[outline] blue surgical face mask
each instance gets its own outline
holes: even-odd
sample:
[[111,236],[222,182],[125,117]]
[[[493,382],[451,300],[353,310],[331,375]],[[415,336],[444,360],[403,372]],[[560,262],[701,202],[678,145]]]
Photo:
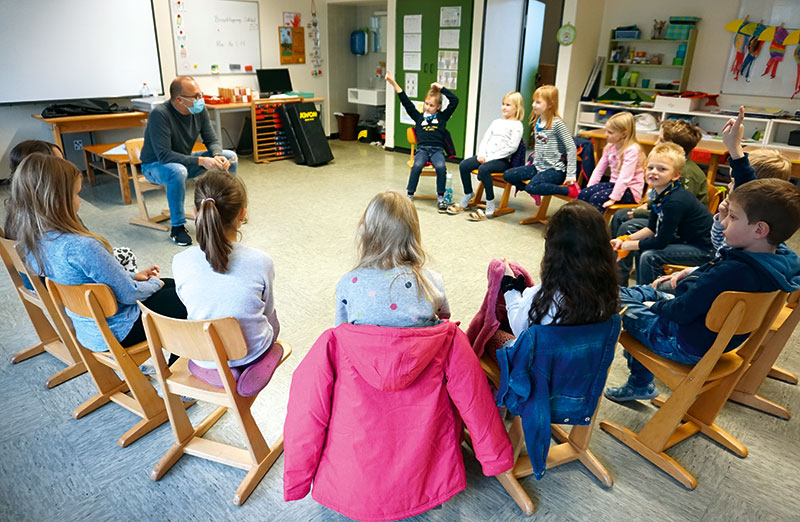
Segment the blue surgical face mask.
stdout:
[[[193,102],[192,106],[188,107],[187,108],[191,114],[198,114],[203,111],[205,107],[205,103],[203,98],[198,99],[193,99]],[[180,97],[184,99],[188,100],[192,99],[182,96]]]

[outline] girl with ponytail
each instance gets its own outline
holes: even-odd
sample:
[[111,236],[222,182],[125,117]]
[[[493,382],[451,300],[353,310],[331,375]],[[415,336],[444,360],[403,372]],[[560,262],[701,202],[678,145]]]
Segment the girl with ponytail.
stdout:
[[[186,306],[189,320],[200,320],[231,317],[238,319],[247,347],[247,355],[240,359],[229,361],[240,395],[255,395],[267,383],[283,354],[281,346],[273,343],[278,338],[279,325],[274,308],[273,290],[274,266],[271,257],[262,251],[245,246],[239,242],[240,228],[246,217],[247,207],[247,192],[242,179],[220,170],[210,170],[196,181],[195,194],[197,245],[173,257],[173,272],[179,297]],[[222,387],[222,382],[212,361],[190,361],[189,368],[193,375],[216,387]]]

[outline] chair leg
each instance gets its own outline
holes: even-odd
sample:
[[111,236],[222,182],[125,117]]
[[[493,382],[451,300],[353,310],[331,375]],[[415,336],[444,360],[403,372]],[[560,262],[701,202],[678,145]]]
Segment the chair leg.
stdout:
[[166,409],[155,416],[148,418],[143,418],[124,434],[119,438],[117,444],[121,447],[126,447],[148,433],[168,420]]
[[776,403],[758,394],[747,394],[734,390],[728,400],[748,406],[752,408],[788,421],[791,417],[791,413],[787,408]]
[[72,364],[50,376],[45,384],[46,388],[50,389],[86,372],[86,368],[82,361]]
[[[72,413],[73,418],[79,419],[87,414],[108,403],[112,394],[98,393],[93,396],[74,409]],[[127,386],[123,383],[121,387],[125,390],[127,390]]]
[[663,451],[659,452],[652,449],[639,440],[639,435],[618,424],[608,421],[602,421],[599,427],[635,451],[672,477],[688,489],[695,489],[697,485],[697,481],[689,472]]
[[237,489],[233,499],[233,504],[238,506],[243,504],[249,497],[252,492],[277,459],[283,452],[283,437],[281,436],[274,444],[263,460],[253,467],[248,473]]
[[523,225],[541,223],[546,224],[548,220],[547,213],[552,196],[541,196],[541,203],[536,214],[532,217],[521,220],[519,224]]
[[768,372],[768,377],[785,382],[789,384],[796,385],[798,384],[798,376],[794,373],[777,366],[773,366],[769,373]]
[[217,421],[228,409],[224,406],[218,407],[201,422],[195,427],[193,431],[180,442],[175,442],[154,467],[150,474],[150,480],[157,481],[183,456],[185,446],[196,437],[202,437]]
[[44,343],[39,342],[16,352],[12,356],[10,360],[10,364],[15,364],[31,358],[44,352]]
[[530,516],[534,513],[535,507],[530,497],[522,487],[517,478],[514,477],[512,473],[510,471],[497,475],[496,477],[500,483],[526,515]]

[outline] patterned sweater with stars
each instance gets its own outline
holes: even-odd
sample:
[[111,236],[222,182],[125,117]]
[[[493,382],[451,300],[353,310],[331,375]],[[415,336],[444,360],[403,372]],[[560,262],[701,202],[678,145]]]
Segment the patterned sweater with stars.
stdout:
[[413,272],[407,267],[397,267],[390,269],[357,268],[345,274],[339,281],[336,287],[336,303],[335,326],[346,322],[358,325],[365,324],[392,327],[426,327],[438,324],[440,320],[449,319],[450,311],[441,275],[425,268],[422,272],[433,288],[435,294],[433,302],[426,299],[419,289]]
[[404,90],[398,93],[398,97],[410,118],[415,121],[415,131],[417,142],[417,146],[444,148],[445,142],[446,125],[456,108],[459,102],[458,97],[451,91],[446,88],[441,88],[441,94],[449,100],[447,107],[433,115],[426,116],[418,111],[415,105],[409,99]]

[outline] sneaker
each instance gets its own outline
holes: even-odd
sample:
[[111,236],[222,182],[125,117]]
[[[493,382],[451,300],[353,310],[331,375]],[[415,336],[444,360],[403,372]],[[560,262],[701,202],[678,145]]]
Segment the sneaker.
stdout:
[[438,208],[438,212],[443,214],[447,213],[447,210],[448,206],[444,201],[443,199],[439,199],[437,203]]
[[620,387],[609,387],[605,389],[604,394],[605,397],[615,402],[624,402],[634,400],[648,400],[658,397],[659,394],[653,382],[644,387],[635,387],[627,383]]
[[468,207],[470,203],[474,196],[475,195],[471,193],[469,194],[465,194],[459,204],[462,209]]
[[573,184],[568,186],[568,197],[572,198],[573,199],[577,199],[580,192],[580,188],[576,183]]
[[172,227],[170,234],[171,240],[176,244],[180,246],[188,246],[192,244],[192,240],[188,233],[187,229],[183,226],[179,226],[175,227]]
[[152,364],[146,363],[139,366],[139,369],[143,375],[150,377],[156,375],[156,370],[155,368]]

